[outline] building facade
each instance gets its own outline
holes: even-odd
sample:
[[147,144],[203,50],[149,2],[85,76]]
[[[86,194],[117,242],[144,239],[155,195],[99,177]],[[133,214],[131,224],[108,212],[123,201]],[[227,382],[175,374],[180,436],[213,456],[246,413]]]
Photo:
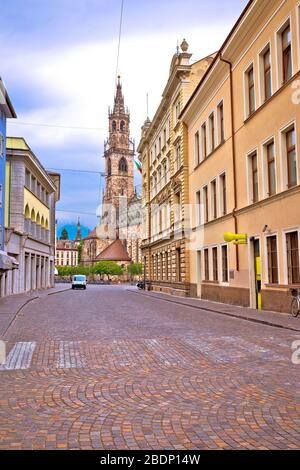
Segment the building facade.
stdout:
[[184,106],[202,77],[213,60],[213,56],[209,56],[193,64],[189,63],[192,55],[188,51],[188,43],[184,40],[181,45],[181,51],[176,53],[172,59],[167,83],[163,92],[161,102],[152,121],[147,118],[142,129],[141,141],[138,148],[139,156],[142,165],[143,187],[142,197],[143,213],[142,255],[145,266],[145,277],[150,283],[152,289],[184,296],[188,295],[190,287],[189,270],[189,254],[187,248],[188,240],[184,231],[185,221],[188,215],[186,211],[189,200],[188,185],[188,168],[187,135],[185,128],[179,117]]
[[5,243],[4,245],[5,237],[4,223],[5,217],[5,202],[6,180],[6,122],[7,118],[15,118],[16,115],[1,78],[0,79],[0,292],[5,291],[5,278],[8,270],[11,270],[14,266],[13,260],[10,259],[5,251]]
[[[203,298],[258,308],[281,311],[290,311],[290,287],[300,287],[300,261],[299,257],[300,229],[300,162],[299,158],[300,138],[300,5],[298,0],[279,1],[255,0],[248,4],[182,112],[181,117],[188,133],[189,199],[194,208],[191,223],[193,242],[189,249],[191,294]],[[228,235],[224,241],[224,231],[234,235]],[[233,244],[239,238],[241,244]]]
[[[130,137],[130,114],[124,103],[122,88],[119,76],[116,91],[113,110],[109,110],[109,136],[104,145],[105,173],[105,188],[103,196],[102,213],[99,225],[93,230],[88,235],[83,241],[81,256],[81,264],[86,265],[92,265],[104,259],[102,254],[105,250],[105,258],[109,254],[115,262],[117,257],[121,255],[120,261],[122,265],[131,262],[137,262],[141,261],[140,244],[141,222],[140,218],[141,212],[141,201],[134,188],[134,143]],[[120,242],[114,243],[117,239],[124,245],[124,251],[120,246]],[[111,249],[107,250],[111,244]]]
[[56,262],[56,266],[78,266],[79,263],[78,258],[78,245],[81,243],[82,239],[81,231],[81,227],[79,219],[78,220],[77,227],[77,231],[75,240],[64,239],[60,239],[56,240],[56,250],[55,248],[56,256],[55,254]]
[[5,244],[7,253],[17,261],[19,268],[7,273],[1,295],[7,295],[54,286],[55,225],[55,205],[59,197],[60,176],[56,173],[48,174],[23,138],[7,138],[7,151],[6,174],[7,187],[5,204],[7,208],[5,219]]

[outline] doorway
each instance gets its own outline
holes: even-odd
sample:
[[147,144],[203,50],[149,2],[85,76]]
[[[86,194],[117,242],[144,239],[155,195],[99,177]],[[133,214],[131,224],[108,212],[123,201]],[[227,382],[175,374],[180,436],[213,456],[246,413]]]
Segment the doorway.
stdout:
[[256,238],[253,242],[253,256],[254,272],[255,294],[255,308],[259,310],[263,309],[262,308],[262,304],[261,283],[261,265],[260,244],[260,240]]

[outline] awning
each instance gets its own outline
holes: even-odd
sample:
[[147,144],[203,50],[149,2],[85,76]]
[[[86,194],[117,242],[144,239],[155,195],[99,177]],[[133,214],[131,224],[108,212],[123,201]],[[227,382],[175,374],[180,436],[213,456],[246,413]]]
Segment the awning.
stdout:
[[19,263],[18,262],[14,257],[10,256],[3,252],[0,252],[0,271],[4,271],[13,269],[17,269],[19,267]]

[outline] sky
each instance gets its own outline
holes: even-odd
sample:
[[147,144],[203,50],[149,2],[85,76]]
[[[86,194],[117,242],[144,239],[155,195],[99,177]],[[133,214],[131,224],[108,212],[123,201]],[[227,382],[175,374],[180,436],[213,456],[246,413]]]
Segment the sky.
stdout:
[[[5,83],[18,117],[8,122],[8,135],[23,137],[47,169],[65,169],[61,174],[61,199],[57,206],[58,225],[77,223],[78,216],[85,226],[92,228],[96,225],[104,182],[99,173],[104,170],[103,144],[108,132],[108,106],[113,106],[117,61],[117,55],[121,0],[0,0],[0,73]],[[168,77],[169,67],[178,42],[185,38],[189,44],[189,52],[193,53],[192,61],[196,61],[219,49],[247,2],[242,0],[124,0],[123,20],[118,71],[121,77],[125,102],[131,113],[131,135],[137,145],[140,137],[140,129],[146,117],[146,94],[149,94],[149,114],[151,119],[160,101],[162,92]],[[137,173],[135,183],[140,185],[140,179]]]

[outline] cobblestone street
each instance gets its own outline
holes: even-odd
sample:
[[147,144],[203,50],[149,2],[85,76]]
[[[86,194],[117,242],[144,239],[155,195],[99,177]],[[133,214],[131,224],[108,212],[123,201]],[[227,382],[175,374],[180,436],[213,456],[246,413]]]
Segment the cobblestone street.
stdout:
[[125,286],[89,286],[86,291],[66,291],[34,299],[22,309],[5,334],[8,357],[5,365],[0,367],[0,449],[295,449],[300,447],[300,397],[299,382],[300,366],[292,363],[292,342],[300,338],[300,333],[201,310],[145,295]]

